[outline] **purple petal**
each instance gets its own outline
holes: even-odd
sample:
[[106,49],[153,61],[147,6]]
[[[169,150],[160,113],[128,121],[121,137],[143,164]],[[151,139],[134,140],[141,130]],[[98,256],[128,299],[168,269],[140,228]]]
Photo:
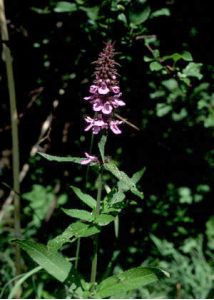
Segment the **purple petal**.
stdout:
[[85,131],[89,131],[93,126],[93,124],[89,124],[84,130]]
[[89,123],[93,123],[94,121],[91,117],[87,116],[85,119],[86,122]]
[[96,111],[101,111],[103,107],[103,106],[100,100],[98,99],[94,102],[93,106],[93,110]]
[[80,162],[83,166],[84,165],[88,164],[92,161],[90,159],[85,159]]
[[120,121],[110,121],[110,129],[111,129],[113,133],[117,134],[121,134],[122,132],[118,127],[117,125],[123,123]]
[[91,99],[91,96],[89,96],[87,97],[82,98],[87,101]]
[[119,86],[114,86],[110,89],[112,89],[112,93],[113,92],[116,94],[120,93],[120,89]]
[[86,151],[85,154],[86,158],[80,162],[82,163],[80,164],[84,165],[88,164],[92,162],[98,162],[98,158],[95,156],[89,155]]
[[86,158],[88,158],[92,160],[96,160],[97,159],[96,156],[93,156],[89,154],[86,152],[85,153]]
[[108,102],[106,102],[103,107],[102,110],[103,113],[106,114],[110,114],[111,113],[113,108],[112,107],[110,103]]
[[100,132],[101,128],[102,127],[96,126],[94,126],[92,130],[93,134],[98,134]]
[[95,85],[91,85],[89,90],[91,94],[92,93],[93,94],[97,92],[98,88],[99,87]]
[[102,83],[101,87],[98,88],[98,93],[104,95],[108,93],[109,91],[109,90],[106,84],[104,83]]
[[101,127],[105,125],[105,122],[102,120],[96,120],[94,123],[95,126]]
[[124,101],[115,99],[112,101],[113,106],[116,108],[120,106],[125,106],[126,104]]

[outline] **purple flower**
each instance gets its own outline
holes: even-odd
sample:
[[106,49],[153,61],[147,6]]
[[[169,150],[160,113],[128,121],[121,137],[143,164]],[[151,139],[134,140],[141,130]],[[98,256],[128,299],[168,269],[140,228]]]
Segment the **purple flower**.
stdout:
[[122,131],[118,128],[118,125],[122,124],[124,122],[117,120],[111,120],[109,123],[110,129],[111,129],[113,133],[117,134],[121,134]]
[[97,134],[99,133],[101,129],[108,128],[108,127],[107,123],[102,120],[100,116],[99,115],[99,119],[93,119],[88,116],[85,119],[85,121],[89,124],[85,129],[85,131],[90,131],[88,130],[92,129],[93,134]]
[[110,91],[105,82],[102,82],[99,88],[98,89],[98,93],[102,95],[107,95],[105,94],[109,93],[109,91]]
[[104,114],[111,114],[111,113],[113,109],[113,108],[110,102],[108,101],[106,102],[105,102],[103,106],[102,111]]
[[108,101],[103,104],[101,99],[97,99],[93,101],[93,110],[96,112],[100,111],[104,114],[109,114],[111,113],[113,109],[112,105]]
[[97,99],[93,101],[93,109],[95,112],[100,111],[102,110],[103,106],[101,101],[98,97]]
[[85,154],[86,158],[83,160],[81,162],[82,166],[83,165],[89,164],[93,162],[95,163],[100,161],[98,159],[96,156],[89,155],[86,151]]

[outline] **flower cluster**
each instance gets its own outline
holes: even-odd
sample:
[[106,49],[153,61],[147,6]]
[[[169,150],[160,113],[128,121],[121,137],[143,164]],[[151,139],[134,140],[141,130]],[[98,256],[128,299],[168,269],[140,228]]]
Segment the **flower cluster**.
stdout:
[[114,119],[114,110],[121,106],[125,106],[125,102],[121,100],[121,94],[118,79],[117,80],[118,74],[116,68],[117,64],[114,59],[115,51],[112,43],[108,42],[103,50],[100,54],[98,59],[94,62],[95,66],[95,78],[92,85],[90,87],[90,96],[84,98],[84,100],[88,101],[92,106],[93,111],[96,113],[94,118],[87,116],[85,120],[87,124],[85,131],[92,130],[93,134],[97,134],[103,129],[110,129],[115,134],[119,134],[122,132],[118,126],[122,123],[122,121]]

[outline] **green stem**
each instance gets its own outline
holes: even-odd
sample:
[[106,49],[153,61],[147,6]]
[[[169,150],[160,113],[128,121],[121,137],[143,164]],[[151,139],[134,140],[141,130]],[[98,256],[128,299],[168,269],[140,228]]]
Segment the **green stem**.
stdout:
[[[14,201],[14,229],[16,238],[20,238],[21,234],[20,215],[20,200],[19,196],[20,192],[19,171],[20,170],[19,161],[19,149],[18,126],[18,115],[16,106],[16,102],[15,83],[13,71],[12,58],[10,50],[7,44],[9,41],[9,37],[6,19],[5,13],[4,2],[3,0],[0,0],[0,20],[1,34],[1,38],[3,42],[3,57],[5,61],[8,86],[9,97],[10,103],[11,125],[12,129],[12,154],[13,176],[13,181]],[[16,244],[15,249],[15,259],[16,275],[19,275],[21,272],[21,263],[20,246]]]
[[[93,292],[95,287],[97,271],[98,250],[98,235],[97,233],[94,237],[93,244],[93,254],[91,272],[91,279],[90,277],[91,285],[91,291]],[[100,209],[102,192],[103,183],[102,180],[102,166],[98,178],[98,186],[96,204],[96,210],[95,212],[97,217],[100,213]]]
[[[75,268],[77,271],[79,261],[80,251],[81,238],[78,238],[77,241],[77,243],[75,257]],[[94,136],[95,135],[91,134],[91,138],[90,143],[89,151],[90,155],[93,147],[94,141]],[[88,179],[90,166],[88,165],[86,170],[85,185],[87,188],[87,183]]]
[[80,251],[80,246],[81,238],[78,238],[77,241],[76,249],[75,258],[75,268],[77,271],[78,266]]

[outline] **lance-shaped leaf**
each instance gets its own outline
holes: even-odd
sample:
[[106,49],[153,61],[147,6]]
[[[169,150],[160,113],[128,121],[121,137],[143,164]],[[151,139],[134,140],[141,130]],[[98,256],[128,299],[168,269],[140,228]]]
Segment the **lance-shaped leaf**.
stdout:
[[16,243],[19,244],[22,249],[27,252],[30,257],[43,268],[51,275],[61,282],[63,282],[67,277],[70,271],[71,267],[71,265],[68,260],[67,260],[60,254],[47,248],[45,245],[32,241],[26,240],[15,240]]
[[38,154],[46,159],[50,161],[62,162],[66,163],[67,162],[71,162],[79,164],[81,164],[81,162],[86,158],[74,157],[65,157],[55,156],[44,153],[39,152]]
[[71,217],[86,221],[91,222],[94,218],[94,216],[89,212],[85,210],[75,209],[62,209],[64,213]]
[[105,160],[105,146],[107,138],[106,134],[105,136],[104,134],[101,138],[100,143],[99,141],[98,146],[103,163]]
[[98,215],[95,220],[95,224],[96,223],[101,226],[103,226],[107,225],[113,221],[114,221],[115,217],[109,214],[105,214],[101,213],[103,214]]
[[148,284],[153,283],[157,281],[162,277],[170,275],[167,272],[160,269],[152,268],[137,267],[124,272],[117,275],[112,276],[102,281],[97,287],[96,291],[95,298],[104,298],[116,296],[122,293],[130,291],[135,289],[140,288]]
[[105,169],[112,173],[118,180],[119,178],[118,188],[123,191],[127,191],[129,190],[134,194],[143,199],[143,193],[138,190],[136,186],[134,181],[124,172],[119,170],[116,165],[112,162],[110,162],[104,164]]
[[95,209],[96,205],[96,200],[88,194],[84,193],[78,188],[74,186],[70,186],[79,199],[84,203],[90,207],[90,208]]
[[133,175],[131,178],[131,179],[136,185],[138,183],[144,174],[145,172],[145,167],[135,173]]
[[99,232],[101,230],[100,229],[97,225],[87,224],[83,223],[78,221],[67,227],[64,231],[64,232],[48,242],[48,248],[54,251],[56,251],[60,249],[64,244],[73,242],[76,238],[85,237],[87,237],[95,234]]

